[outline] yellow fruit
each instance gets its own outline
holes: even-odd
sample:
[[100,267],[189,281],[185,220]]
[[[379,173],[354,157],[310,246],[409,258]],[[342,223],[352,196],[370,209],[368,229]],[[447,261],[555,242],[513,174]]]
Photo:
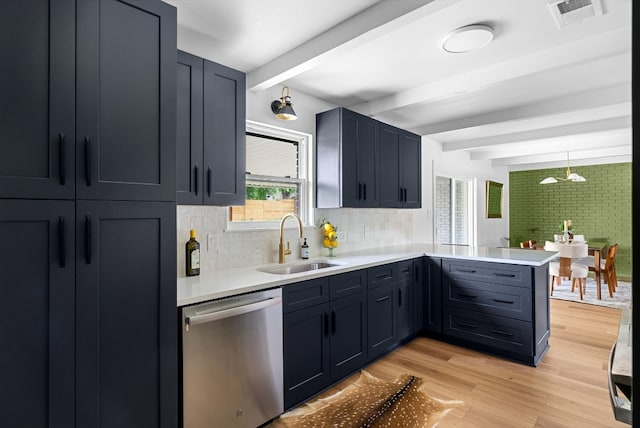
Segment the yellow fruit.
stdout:
[[331,246],[332,248],[336,248],[338,246],[338,242],[337,240],[333,240],[332,242],[331,240]]
[[329,231],[333,230],[333,226],[329,223],[325,223],[323,226],[323,228],[325,232],[329,232]]
[[327,235],[326,233],[327,238],[331,240],[333,240],[337,239],[337,235],[335,231],[330,231]]
[[329,248],[331,245],[331,241],[327,238],[326,237],[323,241],[323,243],[324,247]]

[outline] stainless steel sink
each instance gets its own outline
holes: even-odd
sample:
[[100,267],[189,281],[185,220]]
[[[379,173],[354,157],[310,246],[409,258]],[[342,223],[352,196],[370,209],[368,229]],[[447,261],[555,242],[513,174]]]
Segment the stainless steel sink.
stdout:
[[336,266],[340,266],[340,264],[321,261],[313,262],[300,264],[296,264],[283,266],[274,266],[263,268],[256,269],[259,271],[272,274],[280,275],[284,275],[319,270],[327,268]]

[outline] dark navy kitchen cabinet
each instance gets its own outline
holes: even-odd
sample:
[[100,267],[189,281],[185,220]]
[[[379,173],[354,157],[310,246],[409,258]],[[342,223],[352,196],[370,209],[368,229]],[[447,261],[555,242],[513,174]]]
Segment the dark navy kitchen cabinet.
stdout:
[[284,366],[285,410],[304,401],[333,383],[361,368],[367,363],[367,341],[366,270],[359,270],[288,285],[283,288],[284,334]]
[[75,134],[75,1],[41,0],[19,1],[0,1],[0,50],[3,54],[4,61],[0,71],[0,158],[0,198],[28,198],[73,199],[75,195],[75,169],[74,158]]
[[178,51],[177,74],[177,117],[176,128],[177,132],[176,145],[176,200],[178,204],[193,205],[202,204],[204,187],[203,180],[203,78],[203,59],[182,51]]
[[2,383],[0,390],[0,427],[74,427],[75,398],[74,317],[75,306],[74,203],[69,201],[0,200],[0,336],[3,342],[0,358],[0,376]]
[[177,334],[175,326],[176,287],[175,242],[176,213],[174,203],[155,202],[77,201],[76,206],[76,404],[76,422],[79,427],[109,426],[130,427],[148,426],[177,427]]
[[421,204],[421,140],[420,136],[386,124],[381,123],[379,144],[380,158],[383,162],[380,169],[380,206],[391,208],[420,208]]
[[316,115],[316,145],[317,165],[316,202],[318,208],[353,207],[379,207],[378,192],[379,169],[378,152],[378,121],[343,108],[337,108]]
[[413,294],[414,302],[413,329],[413,333],[417,333],[424,329],[425,311],[425,289],[424,268],[423,264],[426,257],[418,258],[413,260],[414,280],[413,287],[414,285],[414,290]]
[[77,199],[175,201],[176,75],[176,11],[165,3],[140,0],[77,1],[76,102],[76,155]]
[[431,257],[424,257],[422,265],[423,269],[423,279],[422,283],[423,291],[423,303],[424,307],[423,316],[423,326],[425,330],[438,333],[442,332],[442,264],[442,259]]
[[184,52],[178,52],[177,157],[176,155],[177,171],[177,200],[178,204],[233,205],[243,205],[245,198],[246,134],[246,75],[241,72]]
[[414,277],[413,260],[408,260],[397,263],[398,281],[397,279],[398,309],[398,340],[401,341],[412,335],[414,330],[414,305],[415,301],[414,296]]
[[397,285],[395,282],[390,284],[384,285],[368,291],[367,296],[368,304],[367,308],[368,314],[368,359],[372,360],[384,354],[392,349],[397,345],[398,333],[398,320]]

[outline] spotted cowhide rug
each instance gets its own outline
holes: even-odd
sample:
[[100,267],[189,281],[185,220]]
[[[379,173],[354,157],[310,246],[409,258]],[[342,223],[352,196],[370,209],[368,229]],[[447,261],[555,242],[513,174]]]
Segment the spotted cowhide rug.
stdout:
[[392,381],[378,379],[362,369],[359,379],[334,395],[313,401],[282,415],[269,426],[274,428],[295,427],[401,427],[434,427],[452,409],[463,405],[463,401],[446,401],[431,397],[421,390],[423,379],[405,373]]

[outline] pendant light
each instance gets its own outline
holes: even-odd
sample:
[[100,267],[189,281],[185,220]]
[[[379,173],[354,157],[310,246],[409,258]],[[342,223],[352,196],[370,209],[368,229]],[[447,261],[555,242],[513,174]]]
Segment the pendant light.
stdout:
[[271,103],[271,107],[272,111],[278,119],[288,121],[297,119],[297,116],[292,107],[291,98],[289,94],[289,88],[285,85],[282,90],[282,95],[280,100],[275,100]]
[[582,176],[576,173],[572,173],[570,169],[569,158],[569,153],[567,150],[567,165],[566,178],[558,177],[554,177],[550,176],[539,182],[539,184],[550,184],[557,183],[560,179],[561,181],[582,182],[588,181]]

